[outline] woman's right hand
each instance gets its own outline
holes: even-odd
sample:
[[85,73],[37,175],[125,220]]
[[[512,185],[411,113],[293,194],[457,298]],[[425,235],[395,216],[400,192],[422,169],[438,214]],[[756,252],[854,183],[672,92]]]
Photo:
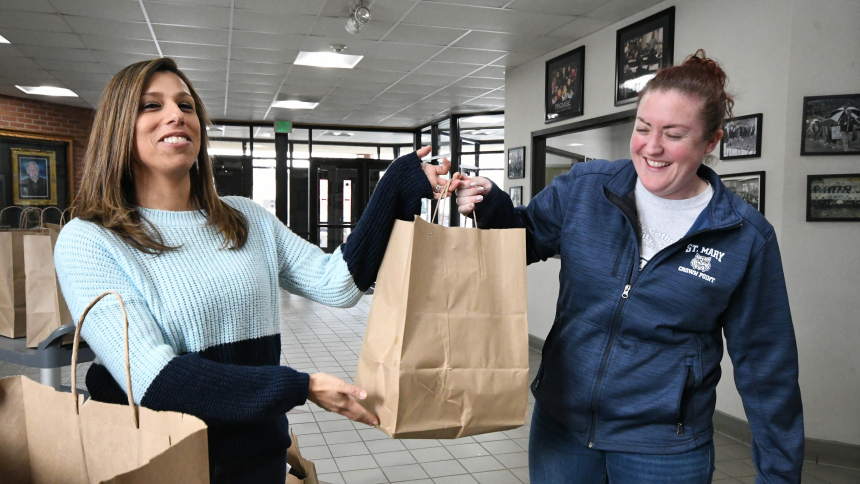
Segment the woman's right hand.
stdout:
[[315,373],[310,376],[310,380],[307,399],[319,406],[325,410],[343,415],[353,420],[372,426],[379,425],[378,418],[357,403],[355,399],[362,400],[367,397],[367,392],[346,382],[338,377],[324,373]]
[[470,214],[475,208],[475,206],[483,200],[484,195],[488,193],[492,187],[492,183],[487,178],[481,177],[469,177],[459,174],[455,174],[454,178],[459,181],[455,185],[457,198],[458,210],[461,214],[466,215]]

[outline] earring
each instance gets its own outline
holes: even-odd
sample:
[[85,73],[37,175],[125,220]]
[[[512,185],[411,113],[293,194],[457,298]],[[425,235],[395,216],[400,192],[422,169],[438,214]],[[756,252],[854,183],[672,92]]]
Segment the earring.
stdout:
[[713,167],[719,163],[719,159],[715,156],[711,154],[706,154],[703,160],[704,164],[710,167]]

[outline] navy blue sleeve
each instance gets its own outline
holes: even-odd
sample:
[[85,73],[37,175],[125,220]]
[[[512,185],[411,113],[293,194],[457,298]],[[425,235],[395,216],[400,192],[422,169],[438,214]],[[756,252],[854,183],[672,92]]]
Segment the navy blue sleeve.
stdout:
[[798,379],[798,355],[780,254],[775,236],[772,232],[750,262],[743,282],[736,290],[727,311],[721,316],[729,353],[734,367],[734,376],[752,432],[752,459],[758,474],[756,482],[791,484],[800,483],[804,448],[804,430],[802,405]]
[[310,376],[287,367],[279,366],[242,366],[214,362],[192,353],[173,358],[152,382],[141,401],[141,405],[154,410],[181,412],[199,417],[208,424],[225,423],[243,423],[271,420],[283,415],[291,409],[304,404],[307,398]]
[[569,189],[565,186],[572,181],[572,172],[556,178],[550,185],[534,196],[527,206],[513,207],[510,197],[494,184],[482,201],[476,205],[476,215],[479,229],[525,228],[526,234],[527,264],[545,260],[559,253],[561,229],[563,224],[565,192]]
[[422,198],[433,198],[433,192],[425,173],[421,167],[422,162],[414,152],[396,159],[389,167],[377,185],[365,211],[361,217],[355,229],[341,248],[343,257],[356,284],[361,291],[365,291],[375,282],[395,220],[413,221],[415,215],[420,214]]

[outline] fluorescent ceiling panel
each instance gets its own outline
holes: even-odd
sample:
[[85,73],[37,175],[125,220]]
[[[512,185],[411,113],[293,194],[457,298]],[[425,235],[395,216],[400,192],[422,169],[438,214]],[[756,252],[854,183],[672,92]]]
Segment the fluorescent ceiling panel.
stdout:
[[504,122],[503,116],[494,115],[494,116],[474,116],[461,118],[461,122],[465,123],[478,124],[486,124],[490,125],[501,124]]
[[68,89],[48,86],[21,86],[15,85],[18,89],[28,94],[35,95],[62,97],[79,97],[76,93]]
[[313,109],[320,103],[314,102],[306,102],[294,100],[283,100],[281,101],[277,101],[272,104],[272,107],[276,108],[293,109]]
[[5,43],[11,43],[1,35],[0,36],[0,44]]
[[298,65],[321,67],[340,68],[344,68],[353,69],[364,56],[358,55],[351,55],[339,54],[331,52],[308,52],[300,51],[294,63]]

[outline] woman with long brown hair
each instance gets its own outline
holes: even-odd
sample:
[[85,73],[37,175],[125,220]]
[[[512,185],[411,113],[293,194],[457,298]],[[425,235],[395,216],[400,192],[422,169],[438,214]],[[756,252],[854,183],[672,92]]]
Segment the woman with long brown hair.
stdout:
[[[136,63],[123,69],[108,84],[101,97],[84,163],[82,186],[73,208],[77,218],[66,225],[57,242],[55,259],[62,290],[76,318],[94,297],[110,289],[122,294],[130,325],[131,381],[135,403],[152,409],[176,411],[198,416],[209,425],[210,474],[213,483],[284,483],[286,450],[290,443],[286,413],[307,400],[370,426],[378,421],[353,400],[364,398],[367,393],[331,375],[302,373],[280,365],[281,353],[278,287],[327,305],[345,307],[353,305],[375,280],[395,217],[410,220],[421,210],[418,195],[431,198],[439,174],[447,173],[447,166],[422,165],[418,155],[426,155],[426,149],[400,158],[388,168],[350,240],[330,255],[297,236],[263,208],[242,197],[217,197],[207,148],[207,113],[191,82],[169,58]],[[95,400],[117,403],[125,402],[123,341],[119,304],[103,301],[90,312],[82,334],[99,358],[87,373],[87,387]]]

